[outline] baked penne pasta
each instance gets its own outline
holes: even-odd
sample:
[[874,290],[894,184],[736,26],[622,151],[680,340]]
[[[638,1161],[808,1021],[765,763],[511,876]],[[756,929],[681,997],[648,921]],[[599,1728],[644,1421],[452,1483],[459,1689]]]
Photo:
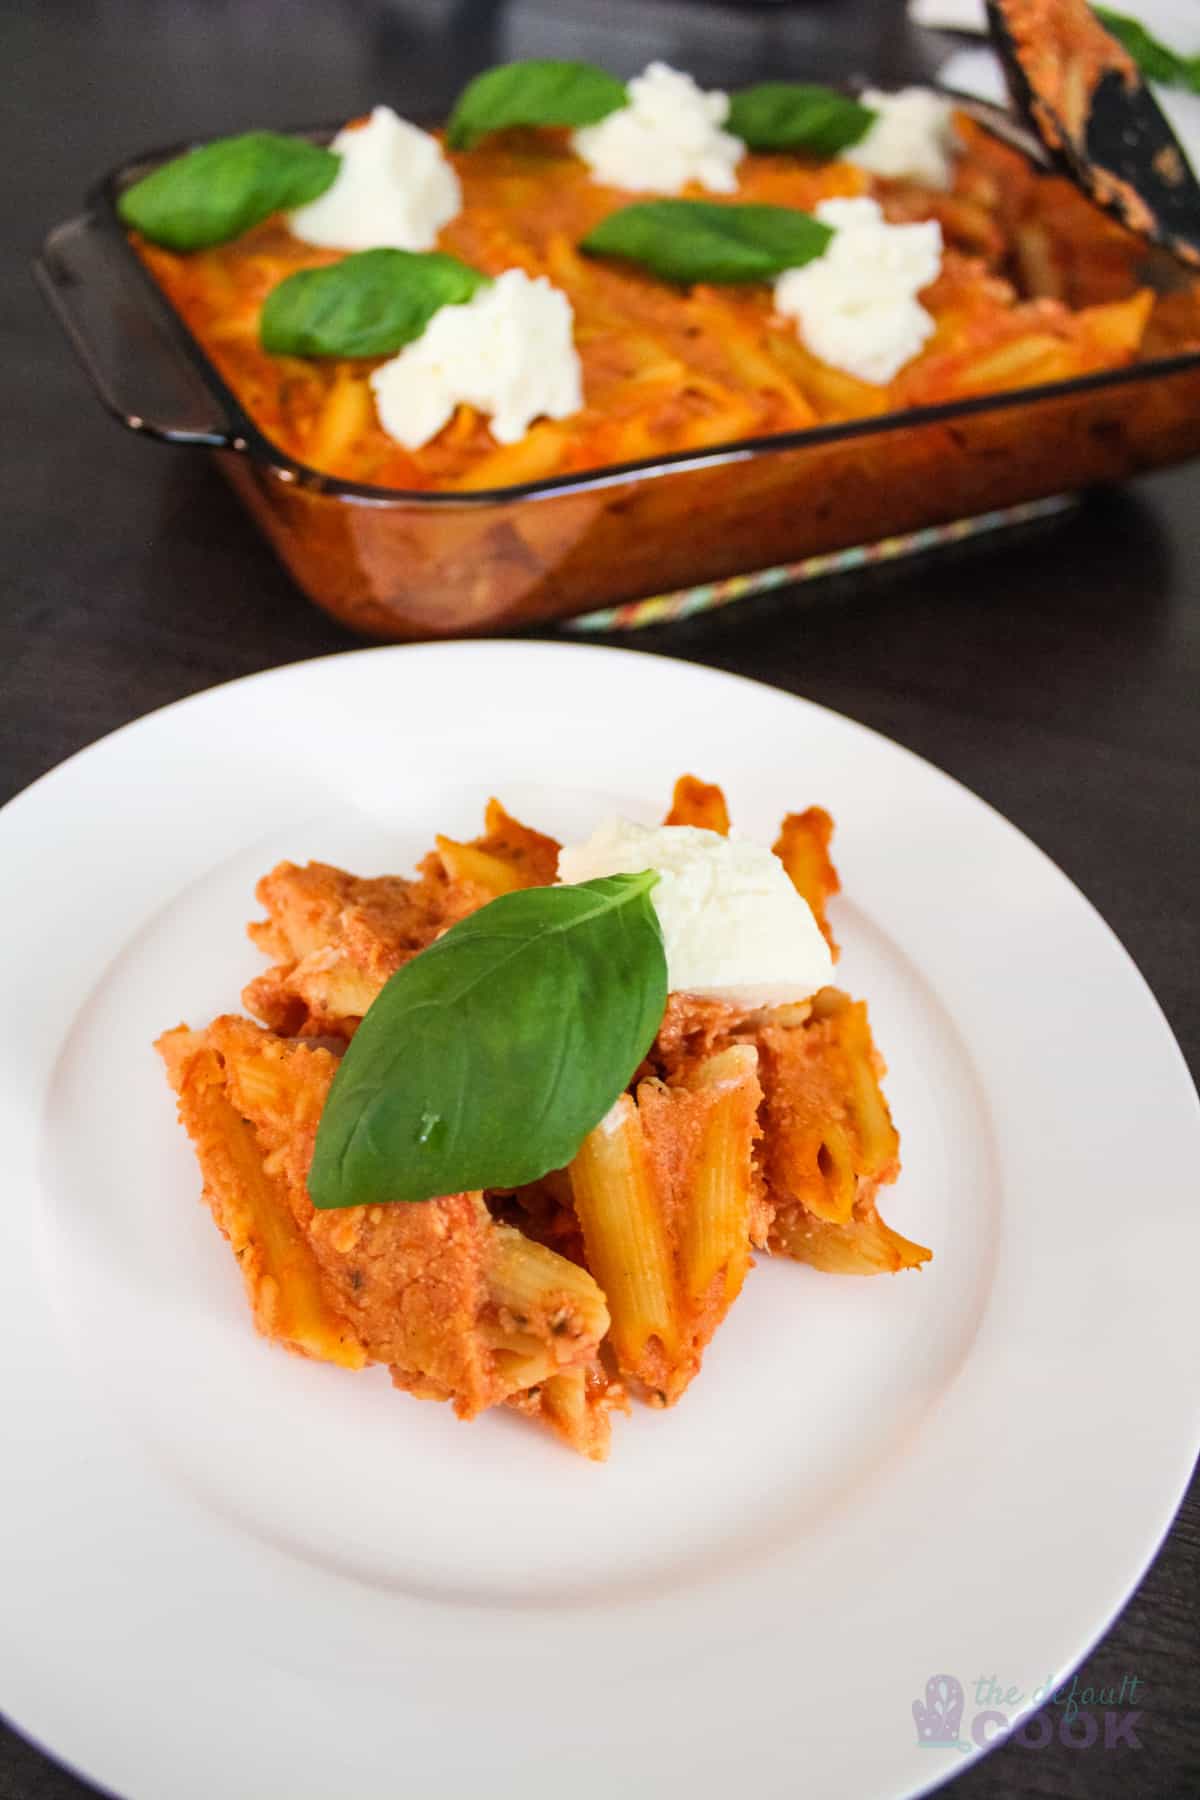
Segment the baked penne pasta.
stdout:
[[667,1372],[679,1349],[674,1269],[661,1195],[654,1182],[640,1111],[633,1097],[625,1093],[587,1138],[569,1167],[572,1202],[581,1227],[588,1261],[608,1300],[612,1317],[612,1344],[619,1368],[655,1390],[665,1386]]
[[389,977],[450,925],[506,891],[554,882],[559,844],[513,819],[494,798],[486,807],[483,833],[466,844],[441,836],[413,880],[392,876],[363,880],[321,863],[281,863],[260,881],[255,893],[269,916],[249,926],[250,937],[274,962],[273,968],[247,985],[242,997],[249,1011],[271,1028],[286,1035],[349,1037]]
[[763,1056],[764,1120],[764,1174],[773,1214],[769,1247],[834,1272],[870,1273],[919,1265],[931,1253],[889,1231],[874,1211],[878,1187],[893,1182],[899,1171],[899,1140],[879,1084],[884,1067],[870,1033],[866,1008],[832,987],[815,995],[809,1019],[795,1023],[764,1015],[755,1032]]
[[[328,1294],[315,1253],[289,1207],[281,1173],[268,1170],[253,1127],[229,1099],[222,1056],[207,1035],[180,1027],[160,1038],[158,1045],[178,1097],[180,1116],[194,1143],[204,1179],[204,1197],[238,1261],[257,1329],[298,1353],[353,1369],[365,1366],[368,1354],[353,1327]],[[256,1073],[259,1102],[270,1108],[279,1084],[270,1063]]]
[[663,822],[668,825],[686,825],[714,831],[722,835],[728,835],[730,828],[730,818],[724,795],[719,785],[705,783],[691,775],[683,775],[676,781],[671,806]]
[[[213,1215],[236,1251],[259,1330],[293,1350],[350,1367],[386,1363],[396,1385],[421,1397],[450,1400],[463,1419],[520,1396],[563,1371],[592,1364],[610,1322],[604,1296],[588,1271],[493,1220],[480,1194],[459,1194],[417,1205],[352,1207],[321,1214],[308,1197],[306,1180],[317,1124],[338,1060],[327,1048],[282,1040],[245,1019],[224,1017],[200,1034],[179,1027],[158,1042],[180,1105],[181,1119],[194,1141]],[[585,1454],[602,1454],[604,1408],[588,1408]],[[546,1418],[562,1433],[574,1414]]]
[[612,1345],[619,1369],[644,1396],[661,1405],[675,1402],[698,1372],[704,1348],[740,1291],[749,1262],[758,1180],[753,1158],[760,1099],[755,1049],[737,1044],[696,1064],[678,1086],[653,1077],[637,1084],[636,1095],[623,1095],[603,1122],[591,1133],[570,1166],[572,1198],[582,1229],[586,1258],[609,1299],[612,1316]]
[[796,1208],[780,1221],[772,1239],[772,1249],[826,1273],[864,1275],[895,1273],[906,1268],[918,1267],[931,1259],[932,1252],[888,1227],[878,1214],[873,1199],[858,1202],[851,1218],[843,1224],[832,1223]]
[[1085,201],[1066,180],[1041,175],[1016,151],[961,114],[955,120],[961,147],[950,192],[875,177],[843,161],[751,153],[739,164],[737,201],[812,210],[823,200],[871,194],[893,222],[936,219],[946,242],[941,275],[921,296],[937,327],[929,342],[889,383],[871,384],[817,359],[793,324],[775,314],[771,283],[680,288],[628,266],[580,254],[579,241],[629,197],[596,182],[557,131],[500,133],[470,150],[450,152],[463,193],[463,209],[438,235],[438,248],[493,276],[512,268],[549,278],[570,300],[583,375],[584,407],[567,420],[536,422],[516,444],[497,444],[485,415],[464,404],[431,442],[412,452],[387,435],[376,415],[368,381],[377,361],[271,355],[258,342],[258,315],[268,292],[291,274],[337,261],[339,253],[300,242],[277,215],[224,246],[182,254],[133,239],[149,270],[264,433],[296,459],[333,476],[407,490],[480,491],[701,447],[897,412],[903,408],[1054,381],[1120,365],[1141,354],[1160,301],[1144,284],[1144,245]]
[[840,881],[829,854],[834,822],[828,813],[819,807],[809,807],[803,813],[786,815],[773,849],[784,865],[793,884],[808,903],[836,960],[838,949],[828,922],[827,903],[840,890]]
[[[887,1226],[877,1213],[877,1193],[899,1173],[899,1140],[880,1084],[884,1070],[863,1005],[831,986],[796,1004],[753,1009],[674,992],[646,1060],[568,1165],[522,1188],[453,1194],[422,1202],[316,1210],[306,1187],[318,1124],[344,1047],[389,977],[454,923],[498,896],[555,881],[559,845],[489,801],[481,835],[465,843],[441,835],[414,877],[360,878],[326,864],[279,864],[257,887],[267,916],[249,929],[274,966],[245,991],[259,1022],[225,1015],[200,1032],[180,1026],[158,1040],[183,1121],[196,1147],[207,1204],[235,1252],[258,1330],[295,1352],[352,1369],[380,1362],[404,1391],[450,1402],[463,1419],[502,1404],[547,1427],[582,1455],[607,1456],[613,1412],[627,1410],[630,1392],[658,1407],[676,1403],[696,1376],[713,1335],[745,1285],[755,1250],[767,1249],[825,1272],[870,1274],[919,1266],[931,1253]],[[785,818],[774,850],[829,937],[825,906],[840,884],[830,854],[832,820],[813,806]],[[723,790],[688,774],[677,781],[666,822],[726,834],[731,826]]]
[[598,1359],[585,1367],[573,1367],[556,1373],[536,1387],[510,1397],[507,1405],[549,1427],[571,1448],[595,1461],[607,1460],[611,1438],[611,1417],[614,1412],[629,1412],[629,1401],[623,1384],[609,1373],[603,1362]]
[[698,1135],[694,1172],[680,1214],[680,1254],[682,1285],[687,1301],[694,1307],[704,1305],[718,1279],[724,1305],[730,1305],[739,1292],[748,1266],[755,1176],[753,1153],[758,1132],[757,1117],[762,1096],[757,1077],[757,1052],[751,1045],[735,1045],[699,1065],[688,1086],[708,1102]]

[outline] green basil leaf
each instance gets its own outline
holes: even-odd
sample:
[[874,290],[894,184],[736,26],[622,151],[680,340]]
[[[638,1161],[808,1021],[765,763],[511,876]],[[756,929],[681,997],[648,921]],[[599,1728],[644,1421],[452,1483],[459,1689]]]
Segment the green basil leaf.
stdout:
[[260,314],[260,342],[271,353],[311,357],[374,357],[392,354],[421,335],[436,312],[444,306],[467,302],[489,278],[453,257],[438,252],[418,253],[382,248],[349,255],[338,263],[297,272],[277,285],[269,294]]
[[732,97],[726,129],[743,140],[752,149],[762,151],[802,151],[816,157],[831,158],[862,139],[875,121],[877,112],[831,89],[822,86],[781,82],[767,82],[738,92]]
[[664,279],[682,284],[701,282],[732,284],[770,280],[786,269],[800,266],[823,254],[833,234],[832,229],[799,209],[761,204],[728,204],[682,199],[664,199],[630,205],[608,216],[581,241],[580,248],[589,254],[615,256],[638,263]]
[[340,167],[340,156],[307,141],[266,131],[257,131],[213,142],[167,162],[125,191],[116,203],[121,220],[155,243],[180,252],[204,248],[235,238],[276,211],[296,208],[317,198],[334,182]]
[[506,894],[457,924],[393,975],[363,1019],[336,1074],[318,1129],[308,1191],[319,1209],[422,1199],[481,1188],[518,1186],[566,1164],[623,1091],[660,1027],[667,999],[666,959],[650,892],[659,877],[651,871]]
[[469,148],[488,133],[515,126],[582,126],[592,124],[628,103],[624,85],[607,71],[581,61],[531,60],[500,65],[476,77],[462,93],[446,126],[447,143],[453,148]]
[[1183,56],[1161,42],[1138,19],[1098,6],[1093,8],[1097,18],[1107,31],[1121,43],[1147,79],[1200,93],[1200,56]]

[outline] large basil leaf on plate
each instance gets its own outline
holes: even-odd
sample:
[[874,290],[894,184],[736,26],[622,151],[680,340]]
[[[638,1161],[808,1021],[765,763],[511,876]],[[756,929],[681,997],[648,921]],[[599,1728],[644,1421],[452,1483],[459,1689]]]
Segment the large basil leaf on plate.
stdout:
[[334,264],[296,272],[270,292],[260,314],[260,340],[268,352],[308,357],[374,357],[392,354],[421,335],[436,312],[445,306],[466,302],[488,281],[485,275],[452,257],[438,252],[415,252],[382,248],[349,255]]
[[457,924],[393,975],[363,1019],[336,1074],[320,1123],[309,1178],[310,1195],[319,1209],[423,1199],[482,1188],[519,1186],[567,1163],[626,1086],[661,1025],[667,994],[666,958],[650,892],[659,877],[649,872],[506,894]]
[[469,148],[489,133],[515,126],[546,126],[579,127],[594,123],[628,103],[624,84],[606,71],[585,62],[554,60],[532,60],[503,64],[478,76],[463,90],[446,127],[447,141],[452,148]]
[[788,268],[799,267],[823,253],[833,234],[831,228],[799,209],[761,204],[730,204],[684,199],[662,199],[632,204],[609,215],[581,241],[581,248],[589,254],[611,256],[635,262],[663,278],[681,284],[703,282],[730,284],[770,280]]
[[117,202],[121,220],[153,242],[181,252],[213,246],[233,239],[274,212],[296,208],[318,198],[335,180],[342,160],[334,153],[302,139],[262,130],[220,140],[176,157],[124,191]]

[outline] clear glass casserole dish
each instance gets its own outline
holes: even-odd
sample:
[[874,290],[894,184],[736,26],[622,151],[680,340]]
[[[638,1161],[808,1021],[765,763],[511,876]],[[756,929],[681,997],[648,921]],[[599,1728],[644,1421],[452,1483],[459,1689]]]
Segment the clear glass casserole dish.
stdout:
[[[127,427],[172,443],[208,449],[308,597],[359,633],[384,640],[458,636],[543,622],[899,535],[1186,459],[1200,452],[1200,302],[1161,311],[1152,355],[1129,365],[1039,386],[954,400],[490,490],[438,492],[372,487],[330,476],[293,459],[258,428],[136,254],[116,213],[119,193],[177,150],[135,158],[94,188],[86,211],[52,231],[36,264],[40,281],[104,403]],[[1146,277],[1165,295],[1191,281],[1160,253],[1148,253]]]

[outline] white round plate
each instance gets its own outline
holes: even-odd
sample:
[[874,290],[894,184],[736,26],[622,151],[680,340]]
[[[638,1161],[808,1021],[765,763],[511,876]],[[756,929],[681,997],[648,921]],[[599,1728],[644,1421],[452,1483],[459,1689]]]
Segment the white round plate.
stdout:
[[[809,703],[688,664],[593,647],[496,642],[367,651],[282,669],[202,694],[123,729],[38,782],[0,815],[5,1202],[0,1209],[0,1330],[6,1468],[0,1496],[0,1703],[28,1734],[128,1800],[312,1800],[489,1795],[489,1800],[657,1800],[685,1785],[693,1798],[912,1795],[942,1780],[1080,1658],[1137,1581],[1168,1525],[1197,1450],[1200,1111],[1177,1047],[1141,977],[1090,905],[1025,838],[954,782],[881,737]],[[438,831],[470,836],[491,792],[542,829],[577,837],[612,809],[653,821],[684,769],[724,784],[740,828],[769,842],[784,811],[820,802],[838,819],[840,980],[870,1000],[906,1165],[884,1216],[936,1252],[925,1272],[860,1281],[762,1259],[679,1408],[617,1420],[611,1462],[592,1466],[511,1416],[467,1424],[394,1392],[382,1370],[353,1376],[287,1356],[256,1336],[150,1042],[163,1027],[232,1009],[259,960],[243,934],[257,876],[284,855],[343,863],[365,874],[408,869]],[[962,1750],[919,1745],[912,1707],[936,1674],[963,1685]],[[1020,1695],[997,1720],[977,1717],[974,1684],[983,1675]]]

